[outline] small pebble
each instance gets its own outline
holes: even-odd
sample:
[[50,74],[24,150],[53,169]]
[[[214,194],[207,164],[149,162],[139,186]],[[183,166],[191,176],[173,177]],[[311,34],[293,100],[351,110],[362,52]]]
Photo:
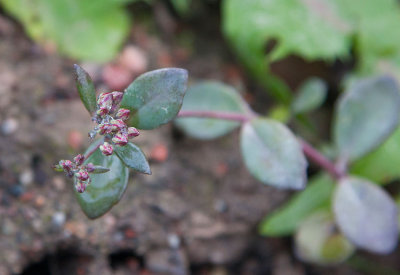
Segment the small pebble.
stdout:
[[27,192],[23,193],[20,197],[20,200],[23,202],[27,202],[32,200],[34,196],[34,193],[32,192]]
[[128,69],[121,65],[115,64],[109,64],[105,66],[103,70],[102,75],[103,80],[111,90],[119,91],[123,90],[132,82],[134,77],[133,78],[132,72]]
[[41,195],[38,195],[35,200],[35,206],[40,207],[42,207],[44,205],[45,201],[45,197]]
[[125,47],[120,56],[118,59],[118,63],[130,70],[133,74],[137,75],[142,73],[145,72],[148,66],[148,61],[144,51],[139,48],[135,46],[128,46],[126,47]]
[[78,131],[74,130],[73,130],[68,133],[68,145],[73,149],[76,151],[78,151],[82,146],[84,139],[83,135]]
[[178,236],[175,234],[169,234],[168,237],[168,243],[171,248],[175,249],[179,248],[180,244],[180,240]]
[[15,197],[17,197],[21,196],[24,192],[25,191],[23,187],[24,186],[22,186],[18,184],[16,184],[12,185],[9,189],[8,187],[8,192]]
[[109,214],[110,215],[106,215],[104,218],[105,227],[107,228],[107,231],[111,231],[114,226],[115,226],[116,222],[116,218],[113,216]]
[[19,179],[20,183],[24,186],[28,186],[28,185],[32,184],[34,176],[34,175],[31,169],[27,169],[23,171],[22,172],[19,177]]
[[61,191],[65,189],[66,181],[65,183],[65,178],[60,176],[55,176],[53,179],[53,183],[57,191]]
[[151,159],[158,162],[165,162],[168,157],[168,148],[163,144],[159,144],[155,146],[154,146],[151,151],[150,156]]
[[66,218],[65,213],[61,212],[55,212],[52,217],[52,221],[53,225],[55,225],[57,227],[62,227],[64,224],[66,220]]
[[224,200],[220,199],[219,199],[215,201],[214,205],[214,209],[218,212],[222,213],[227,211],[228,210],[228,206],[226,202]]
[[125,237],[129,239],[135,238],[136,237],[136,233],[133,229],[129,228],[127,228],[124,232]]
[[220,162],[215,168],[215,172],[218,177],[222,177],[226,175],[229,169],[228,165],[226,163],[222,162]]
[[7,118],[1,125],[1,132],[5,135],[10,135],[14,133],[18,128],[19,126],[19,121],[13,118]]
[[114,233],[113,236],[114,241],[117,242],[123,241],[124,237],[124,234],[122,232],[118,231]]

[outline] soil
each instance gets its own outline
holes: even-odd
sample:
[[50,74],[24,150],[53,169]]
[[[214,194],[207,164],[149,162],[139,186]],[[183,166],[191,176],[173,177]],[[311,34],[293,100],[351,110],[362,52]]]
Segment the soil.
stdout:
[[[51,170],[51,165],[85,150],[89,143],[86,137],[92,126],[89,116],[78,98],[72,76],[72,66],[75,61],[61,56],[50,47],[40,47],[26,36],[21,25],[0,11],[0,274],[200,274],[222,275],[227,274],[364,274],[362,267],[346,264],[336,267],[317,267],[301,263],[292,253],[292,238],[265,238],[258,235],[257,226],[261,219],[284,202],[292,193],[263,185],[250,176],[241,159],[239,148],[238,131],[214,141],[198,141],[185,136],[170,124],[153,131],[144,131],[136,142],[150,158],[153,175],[131,174],[128,188],[121,201],[107,214],[96,220],[89,220],[81,211],[76,201],[71,181]],[[142,71],[169,66],[183,67],[189,70],[191,83],[201,79],[217,79],[237,87],[257,110],[267,109],[270,101],[267,94],[251,81],[234,57],[220,32],[218,1],[211,2],[190,19],[179,18],[168,6],[158,3],[154,8],[141,4],[130,6],[137,19],[124,46],[140,49],[146,62],[137,72],[128,74],[129,82]],[[109,64],[82,63],[94,79],[97,86],[104,90],[121,83],[110,83],[104,72]],[[363,259],[373,259],[391,267],[396,268],[396,253],[390,256],[380,257],[362,254]],[[156,19],[152,24],[147,21],[151,15]],[[209,20],[204,24],[203,19],[206,15]]]

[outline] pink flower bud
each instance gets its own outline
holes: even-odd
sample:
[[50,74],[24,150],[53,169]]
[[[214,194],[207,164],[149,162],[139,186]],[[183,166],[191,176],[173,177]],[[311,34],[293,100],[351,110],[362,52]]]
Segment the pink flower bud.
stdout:
[[113,120],[110,122],[112,125],[112,131],[114,132],[118,132],[126,128],[127,127],[125,123],[122,119],[115,119],[117,120]]
[[103,107],[101,107],[97,110],[96,114],[100,116],[103,116],[109,113],[109,108],[105,107],[101,106]]
[[113,104],[113,97],[112,93],[108,92],[106,93],[101,93],[98,98],[97,103],[100,107],[108,107],[109,110]]
[[116,105],[120,103],[122,100],[124,94],[123,92],[115,91],[113,92],[112,93],[113,99],[113,103]]
[[119,133],[116,134],[112,139],[112,140],[115,144],[119,146],[123,146],[127,144],[128,143],[128,139],[127,134],[119,132]]
[[99,125],[99,133],[102,135],[111,133],[113,128],[112,125],[113,124],[108,123],[104,123]]
[[85,157],[83,155],[79,154],[74,158],[74,160],[75,164],[79,166],[83,164]]
[[77,191],[77,192],[82,193],[86,190],[86,183],[82,181],[77,181],[75,185],[75,187]]
[[119,106],[115,104],[114,103],[109,111],[110,114],[114,113],[118,107]]
[[129,127],[127,132],[128,138],[133,138],[139,136],[140,133],[139,132],[135,127]]
[[112,145],[107,142],[104,142],[103,145],[100,146],[100,149],[103,154],[107,156],[112,155],[113,151],[113,149]]
[[69,160],[61,160],[59,163],[59,164],[64,170],[64,171],[68,172],[69,171],[73,168],[73,163]]
[[89,179],[89,175],[87,171],[82,169],[80,169],[76,174],[75,172],[75,177],[80,180],[83,181],[87,181],[85,180]]
[[86,168],[87,172],[91,173],[92,172],[95,170],[95,165],[94,167],[93,163],[88,163],[86,166]]
[[116,112],[116,116],[119,120],[120,119],[124,121],[128,119],[130,114],[130,110],[126,109],[119,109],[117,113]]

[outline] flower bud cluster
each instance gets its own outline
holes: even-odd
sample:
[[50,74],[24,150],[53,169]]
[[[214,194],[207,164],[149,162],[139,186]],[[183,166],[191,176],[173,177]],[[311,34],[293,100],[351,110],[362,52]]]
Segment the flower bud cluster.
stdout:
[[[97,134],[104,135],[104,143],[99,146],[99,148],[104,155],[108,156],[113,154],[114,146],[125,146],[128,142],[128,140],[139,135],[139,132],[136,128],[127,126],[126,122],[129,118],[130,112],[128,109],[119,108],[120,102],[122,101],[123,93],[115,91],[113,92],[101,93],[97,100],[97,110],[92,120],[97,123],[94,130],[89,133],[89,136],[92,140]],[[85,158],[83,155],[79,154],[72,161],[68,160],[62,160],[53,168],[57,171],[64,171],[68,177],[75,177],[75,188],[79,193],[83,193],[91,182],[90,173],[106,173],[110,169],[100,166],[95,166],[91,163],[83,165]]]
[[139,131],[134,127],[128,127],[126,122],[129,118],[130,110],[121,108],[119,106],[123,96],[123,92],[114,91],[112,92],[101,93],[97,100],[97,108],[96,113],[93,119],[97,124],[94,129],[94,130],[89,133],[90,138],[94,138],[98,134],[106,136],[106,141],[99,147],[102,153],[107,156],[112,155],[114,149],[113,145],[121,146],[125,146],[130,138],[133,138],[139,135]]
[[71,177],[76,177],[75,186],[76,190],[80,193],[84,192],[91,181],[89,174],[95,171],[95,166],[91,163],[86,164],[88,165],[83,165],[85,158],[83,155],[79,154],[72,161],[68,160],[60,160],[58,165],[54,166],[55,170],[60,171],[64,171],[68,177],[73,178]]

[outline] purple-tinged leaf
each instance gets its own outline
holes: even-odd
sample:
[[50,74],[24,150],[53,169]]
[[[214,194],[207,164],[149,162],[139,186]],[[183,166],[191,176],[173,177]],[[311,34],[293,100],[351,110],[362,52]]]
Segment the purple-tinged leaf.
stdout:
[[364,179],[360,178],[351,177],[341,180],[335,192],[333,206],[334,211],[337,223],[344,235],[354,244],[359,247],[376,253],[387,254],[394,250],[397,244],[399,231],[397,218],[398,216],[398,210],[396,205],[392,198],[379,186]]
[[79,65],[75,64],[74,66],[76,85],[78,92],[82,102],[87,110],[88,110],[91,115],[95,112],[97,106],[96,101],[96,93],[94,85],[92,80],[88,73],[81,67]]
[[302,189],[305,187],[307,179],[306,174],[307,163],[300,144],[297,139],[289,129],[284,125],[276,121],[269,119],[255,119],[244,124],[241,133],[241,149],[245,164],[252,175],[262,182],[279,188]]
[[130,84],[125,93],[121,103],[121,108],[130,110],[130,118],[128,121],[128,126],[133,126],[139,129],[154,129],[172,120],[178,113],[181,107],[187,84],[188,74],[186,70],[177,68],[166,68],[148,72],[140,76]]
[[386,76],[364,80],[352,85],[349,90],[340,98],[338,102],[336,118],[334,126],[334,138],[341,157],[345,159],[354,160],[360,157],[374,149],[387,139],[396,128],[399,122],[400,110],[400,92],[395,80]]
[[144,154],[140,148],[134,144],[129,142],[129,143],[124,146],[116,146],[115,148],[115,152],[116,154],[120,159],[127,167],[139,172],[147,174],[151,174],[150,166],[149,165]]
[[[100,166],[110,169],[107,173],[101,174],[90,174],[91,182],[87,187],[86,191],[82,193],[75,192],[78,201],[84,213],[91,219],[97,218],[103,215],[107,212],[117,203],[118,203],[126,189],[129,175],[129,170],[122,163],[116,155],[104,156],[98,148],[92,155],[85,160],[84,164],[93,163],[95,167]],[[91,147],[89,147],[87,151],[89,151],[97,144],[93,143]]]

